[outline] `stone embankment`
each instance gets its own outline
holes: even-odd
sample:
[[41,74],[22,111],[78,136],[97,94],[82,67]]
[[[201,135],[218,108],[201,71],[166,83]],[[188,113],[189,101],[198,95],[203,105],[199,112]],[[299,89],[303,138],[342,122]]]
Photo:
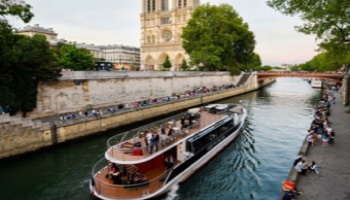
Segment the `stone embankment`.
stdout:
[[[334,95],[336,98],[335,104],[331,104],[331,114],[328,118],[335,133],[335,137],[334,144],[330,144],[326,147],[322,147],[322,142],[319,138],[316,145],[312,146],[305,140],[304,140],[299,153],[302,153],[307,163],[315,161],[319,170],[319,174],[312,173],[310,172],[303,176],[298,174],[293,167],[292,167],[288,176],[287,180],[295,181],[297,186],[298,190],[303,192],[303,195],[297,197],[298,200],[350,200],[350,167],[349,169],[350,161],[349,157],[350,147],[350,136],[349,132],[350,128],[350,114],[347,112],[342,104],[343,100],[340,94],[336,92]],[[294,163],[292,159],[290,163]],[[281,199],[282,195],[278,198]]]
[[167,103],[159,104],[141,108],[127,109],[116,114],[103,116],[104,117],[86,119],[79,121],[75,121],[68,123],[44,123],[37,121],[23,120],[19,118],[9,117],[5,115],[0,116],[0,144],[0,159],[7,158],[38,150],[42,148],[65,142],[71,140],[81,138],[125,125],[165,115],[189,108],[201,105],[207,103],[253,91],[272,83],[276,79],[265,80],[265,81],[232,89],[205,94],[191,98],[182,99],[175,101],[171,101]]

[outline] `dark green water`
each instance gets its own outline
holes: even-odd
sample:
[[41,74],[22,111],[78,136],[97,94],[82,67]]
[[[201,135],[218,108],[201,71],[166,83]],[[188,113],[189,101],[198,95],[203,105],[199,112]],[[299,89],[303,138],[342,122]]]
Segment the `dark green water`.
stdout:
[[[165,199],[192,200],[196,199],[245,200],[252,199],[256,200],[277,199],[281,190],[281,181],[285,179],[298,152],[311,122],[314,111],[313,107],[320,97],[320,90],[312,89],[307,82],[297,78],[280,78],[276,83],[261,90],[222,101],[236,103],[240,102],[248,109],[248,116],[244,130],[239,137],[199,171],[178,187],[171,191]],[[5,161],[0,163],[0,200],[64,200],[68,199],[79,200],[90,200],[95,199],[89,195],[88,183],[92,167],[104,154],[107,139],[114,134],[125,131],[125,129],[111,132],[43,151]],[[135,125],[129,128],[135,128]]]

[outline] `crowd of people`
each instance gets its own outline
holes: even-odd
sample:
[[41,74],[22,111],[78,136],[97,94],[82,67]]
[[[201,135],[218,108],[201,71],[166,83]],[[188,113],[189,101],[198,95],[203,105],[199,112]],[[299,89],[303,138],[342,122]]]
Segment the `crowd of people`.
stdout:
[[[329,147],[329,144],[334,144],[335,133],[327,117],[331,115],[331,105],[335,103],[335,98],[333,92],[337,91],[335,87],[330,91],[326,91],[322,96],[321,100],[318,104],[311,124],[306,137],[306,140],[309,144],[312,147],[318,144],[321,139],[323,148]],[[307,163],[306,161],[302,154],[294,160],[293,167],[299,174],[304,176],[309,173],[319,174],[320,172],[316,163],[317,162],[313,160]],[[284,194],[281,200],[291,200],[296,199],[297,196],[303,194],[297,190],[294,181],[287,180],[282,182],[282,187]]]
[[151,99],[151,98],[139,101],[135,101],[123,104],[119,104],[115,106],[112,106],[105,108],[96,109],[90,108],[84,111],[81,111],[77,113],[72,113],[72,112],[60,114],[58,119],[63,122],[80,118],[80,119],[92,116],[97,119],[104,116],[116,114],[119,110],[137,109],[142,108],[153,105],[178,100],[180,100],[214,92],[236,88],[237,86],[233,84],[228,85],[214,86],[210,88],[205,86],[196,88],[196,89],[184,91],[183,93],[173,94],[169,96]]

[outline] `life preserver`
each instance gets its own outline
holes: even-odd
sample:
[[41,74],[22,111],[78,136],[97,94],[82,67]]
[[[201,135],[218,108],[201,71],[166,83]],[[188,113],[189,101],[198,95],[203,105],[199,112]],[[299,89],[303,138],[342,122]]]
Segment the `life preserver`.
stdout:
[[295,188],[295,183],[292,181],[283,181],[282,183],[282,187],[283,191],[288,191],[296,189]]

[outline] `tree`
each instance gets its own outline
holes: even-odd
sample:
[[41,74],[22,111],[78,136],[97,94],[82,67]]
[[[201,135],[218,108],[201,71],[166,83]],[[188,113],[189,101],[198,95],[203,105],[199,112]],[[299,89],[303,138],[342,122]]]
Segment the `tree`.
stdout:
[[350,1],[344,0],[292,0],[294,1],[286,0],[269,0],[267,4],[271,7],[287,15],[298,15],[305,23],[301,26],[296,27],[298,31],[307,34],[315,34],[317,39],[321,40],[319,47],[328,51],[333,51],[337,49],[337,51],[346,54],[350,52],[350,20],[349,22],[350,14],[349,10],[350,8]]
[[167,69],[168,71],[172,66],[172,65],[169,59],[169,57],[167,54],[165,61],[163,63],[163,68]]
[[182,70],[188,70],[189,67],[186,60],[184,59],[183,59],[181,67]]
[[77,71],[92,70],[94,67],[94,59],[91,53],[86,49],[82,48],[78,48],[73,44],[66,44],[60,43],[58,46],[58,55],[60,63],[63,68],[69,69]]
[[4,18],[4,17],[9,16],[19,17],[23,22],[29,22],[34,15],[31,11],[31,6],[23,1],[19,0],[1,0],[0,3],[0,16]]
[[187,25],[183,30],[182,36],[183,42],[183,47],[190,56],[192,65],[196,65],[201,68],[208,71],[221,70],[227,70],[234,74],[238,74],[243,66],[250,62],[252,58],[255,45],[255,36],[249,29],[248,24],[243,22],[243,20],[233,8],[232,6],[225,4],[218,6],[206,4],[196,8],[192,14],[192,18],[189,20]]
[[262,64],[261,60],[259,55],[255,53],[254,52],[251,58],[250,62],[249,62],[244,66],[243,70],[256,70],[260,69],[260,68]]
[[[12,45],[4,55],[2,60],[3,68],[1,68],[0,72],[8,78],[6,79],[1,79],[0,85],[4,87],[4,93],[1,92],[0,97],[3,101],[2,103],[11,105],[11,106],[14,111],[21,110],[25,118],[27,112],[32,111],[36,106],[37,87],[39,81],[43,81],[55,79],[60,75],[61,68],[59,66],[56,58],[50,49],[49,44],[46,40],[45,36],[37,35],[31,37],[20,35],[14,35],[10,38],[12,39]],[[10,99],[4,96],[10,96]]]
[[28,22],[33,16],[30,10],[31,6],[19,0],[2,0],[0,3],[0,72],[0,101],[2,105],[10,105],[13,111],[11,114],[13,114],[20,109],[25,117],[27,112],[33,110],[36,106],[37,86],[39,81],[55,79],[60,75],[60,69],[56,58],[50,49],[49,44],[44,36],[36,35],[32,38],[25,36],[14,34],[12,26],[7,22],[6,17],[11,16],[20,18],[23,22]]

